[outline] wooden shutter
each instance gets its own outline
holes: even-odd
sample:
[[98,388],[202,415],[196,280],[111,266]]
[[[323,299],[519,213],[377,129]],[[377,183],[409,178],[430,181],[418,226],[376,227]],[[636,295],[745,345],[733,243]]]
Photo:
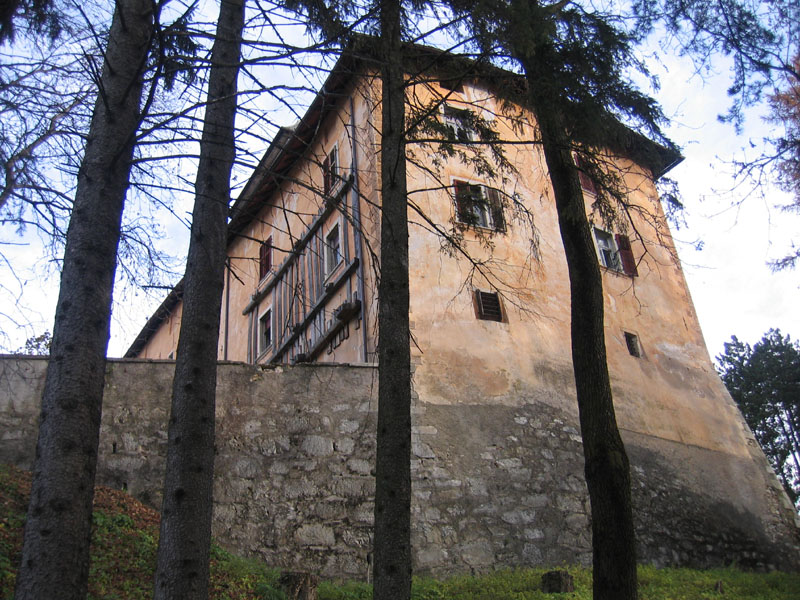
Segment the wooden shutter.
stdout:
[[502,310],[498,294],[494,292],[487,292],[476,290],[476,301],[478,309],[478,317],[483,320],[502,321]]
[[638,276],[638,272],[635,260],[629,239],[626,235],[620,234],[616,234],[615,237],[624,273],[633,277]]
[[469,223],[472,215],[469,204],[468,198],[470,193],[469,186],[466,182],[456,180],[453,182],[454,190],[454,194],[456,206],[456,214],[457,221],[464,223]]
[[263,279],[269,272],[271,268],[271,238],[261,243],[259,250],[259,279]]
[[578,169],[578,173],[581,185],[583,189],[592,193],[595,194],[597,193],[595,185],[592,179],[586,171],[586,163],[579,155],[575,154],[574,156],[575,160],[575,164]]
[[503,205],[501,200],[499,191],[494,188],[487,188],[487,195],[492,218],[493,228],[499,232],[506,232],[506,226],[504,216]]
[[329,156],[326,156],[324,160],[322,165],[323,177],[323,194],[328,195],[332,186],[331,175],[330,161]]

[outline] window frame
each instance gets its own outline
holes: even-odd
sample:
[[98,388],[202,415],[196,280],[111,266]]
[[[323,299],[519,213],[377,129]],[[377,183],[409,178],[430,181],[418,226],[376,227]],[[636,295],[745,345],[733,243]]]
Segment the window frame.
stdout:
[[[274,343],[274,314],[272,310],[272,305],[270,304],[264,308],[259,315],[257,322],[256,356],[260,358],[267,353]],[[265,340],[264,333],[265,329],[263,325],[267,316],[269,321],[269,327],[265,330],[269,332],[269,338]]]
[[[330,278],[332,274],[336,272],[338,268],[344,261],[344,254],[342,250],[342,227],[341,219],[337,219],[325,233],[323,241],[325,256],[324,254],[325,279]],[[337,259],[335,263],[332,263],[332,248],[328,241],[335,230],[336,234],[337,244],[336,248]]]
[[[593,237],[599,262],[601,266],[609,270],[622,273],[622,265],[619,254],[614,235],[610,232],[597,226],[592,226],[593,232]],[[611,254],[612,260],[608,261],[605,251]]]
[[323,194],[326,196],[332,196],[336,191],[341,180],[340,173],[340,165],[338,143],[336,141],[326,153],[322,163],[323,185]]
[[[634,277],[638,277],[638,270],[636,262],[628,236],[624,234],[614,233],[592,224],[593,237],[599,262],[601,266],[611,271],[627,276]],[[604,237],[604,242],[608,242],[610,246],[608,250],[613,253],[614,265],[609,265],[599,236]]]
[[[443,103],[441,108],[442,114],[442,122],[446,129],[452,130],[449,141],[456,143],[465,143],[474,142],[477,138],[477,132],[464,121],[459,115],[463,115],[469,117],[474,115],[469,108],[462,108],[450,103]],[[463,136],[459,134],[463,131]]]
[[[455,221],[464,226],[479,228],[501,233],[506,232],[506,225],[503,202],[500,198],[502,191],[484,184],[470,180],[451,177],[452,197],[455,209]],[[460,199],[459,189],[463,186],[469,187],[471,194],[473,189],[478,188],[481,198],[480,202],[470,199]],[[467,210],[475,216],[474,209],[480,207],[480,218],[472,219],[464,219]],[[471,207],[463,205],[464,200],[473,204]]]

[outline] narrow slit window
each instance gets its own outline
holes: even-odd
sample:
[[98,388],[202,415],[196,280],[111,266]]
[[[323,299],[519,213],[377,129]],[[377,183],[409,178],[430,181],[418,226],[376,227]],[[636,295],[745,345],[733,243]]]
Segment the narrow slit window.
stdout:
[[258,353],[263,354],[272,344],[272,312],[270,308],[263,313],[259,319],[258,335]]
[[337,223],[329,232],[325,238],[326,266],[325,272],[326,276],[330,275],[336,268],[342,260],[339,226]]
[[327,196],[332,194],[336,189],[339,180],[338,147],[334,145],[333,147],[325,158],[322,165],[323,175],[323,193]]
[[272,267],[272,239],[271,237],[261,243],[259,250],[259,279],[263,279],[270,271]]

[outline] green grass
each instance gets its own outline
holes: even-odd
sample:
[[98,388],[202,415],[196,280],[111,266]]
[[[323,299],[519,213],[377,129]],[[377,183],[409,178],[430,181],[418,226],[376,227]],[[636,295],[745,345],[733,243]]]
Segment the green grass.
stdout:
[[[158,535],[158,514],[121,492],[98,486],[95,501],[89,600],[136,600],[150,598]],[[743,572],[733,568],[702,571],[686,569],[660,569],[644,566],[639,569],[640,599],[645,600],[800,600],[800,574],[775,573],[763,574]],[[479,576],[458,576],[445,579],[414,578],[412,600],[591,600],[591,571],[581,567],[564,567],[573,575],[576,592],[556,595],[540,592],[540,584],[545,568],[500,570]],[[238,557],[213,544],[211,554],[211,597],[215,600],[286,600],[278,585],[279,571],[268,567],[258,560]],[[0,600],[11,599],[22,540],[22,531],[30,483],[30,474],[0,464]],[[372,588],[367,583],[322,581],[319,588],[319,600],[371,600]]]

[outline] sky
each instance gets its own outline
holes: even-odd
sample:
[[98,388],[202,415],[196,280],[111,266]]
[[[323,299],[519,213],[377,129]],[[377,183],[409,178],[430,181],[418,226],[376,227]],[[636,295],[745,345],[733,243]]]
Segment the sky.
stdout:
[[[690,62],[664,54],[651,66],[661,79],[662,87],[655,95],[673,121],[667,133],[681,147],[685,160],[668,174],[679,183],[686,209],[686,226],[672,230],[711,358],[720,353],[732,334],[753,344],[770,328],[779,328],[785,333],[800,336],[800,270],[773,273],[766,263],[788,252],[792,236],[800,232],[800,216],[781,212],[776,206],[790,202],[788,197],[773,187],[765,187],[741,201],[752,189],[746,185],[734,190],[732,159],[742,157],[742,150],[752,140],[758,141],[775,126],[765,122],[756,111],[750,111],[741,135],[729,124],[718,123],[717,116],[727,110],[727,74],[723,66],[717,76],[698,77]],[[58,293],[57,269],[41,249],[41,241],[31,232],[22,238],[7,230],[0,232],[0,239],[7,243],[3,250],[18,276],[15,280],[1,264],[0,273],[8,292],[0,296],[0,314],[16,314],[17,323],[4,319],[1,343],[6,351],[21,348],[26,338],[52,328],[55,301]],[[109,356],[121,356],[165,295],[160,289],[149,293],[117,287],[118,297],[114,310]],[[185,254],[187,232],[184,223],[164,221],[169,250],[179,256]],[[289,125],[295,117],[287,114],[280,124]],[[10,304],[18,302],[21,314]]]
[[[800,215],[783,211],[778,207],[790,203],[790,197],[773,185],[754,190],[749,181],[737,187],[731,161],[742,158],[751,140],[757,143],[766,135],[773,133],[775,125],[765,122],[758,110],[749,110],[742,134],[736,134],[732,125],[718,122],[717,116],[727,110],[727,75],[724,71],[705,81],[696,75],[689,61],[665,56],[666,66],[661,74],[662,90],[657,96],[673,123],[667,132],[680,145],[685,160],[667,175],[678,181],[686,207],[687,228],[673,229],[683,268],[711,357],[721,354],[725,342],[733,335],[753,345],[771,328],[778,328],[795,338],[800,332],[800,270],[773,272],[767,263],[789,253],[792,237],[800,243]],[[695,247],[697,241],[702,242],[702,250]]]

